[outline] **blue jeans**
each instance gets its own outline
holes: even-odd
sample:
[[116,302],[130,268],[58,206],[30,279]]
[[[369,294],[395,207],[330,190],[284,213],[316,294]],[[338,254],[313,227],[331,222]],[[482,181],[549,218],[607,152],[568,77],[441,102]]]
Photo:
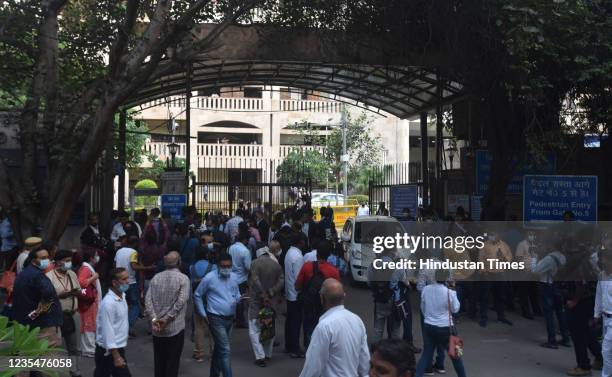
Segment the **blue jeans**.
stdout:
[[[444,369],[445,355],[447,351],[447,347],[440,347],[436,346],[435,349],[436,353],[435,366],[439,369]],[[424,317],[422,311],[420,311],[420,321],[422,333],[422,337],[424,340],[426,336],[425,329]],[[425,365],[425,369],[428,370],[432,368],[433,352],[431,357],[430,355],[429,362]]]
[[548,342],[552,344],[557,344],[554,317],[556,313],[559,324],[559,328],[563,341],[570,341],[569,332],[567,324],[564,300],[560,292],[555,287],[553,284],[539,282],[539,289],[538,287],[543,312],[546,323],[548,338]]
[[209,328],[214,342],[214,347],[210,369],[210,377],[217,377],[221,374],[225,377],[232,377],[232,373],[230,355],[231,357],[230,341],[233,324],[233,319],[220,317],[213,315],[208,315]]
[[[415,377],[422,377],[428,366],[430,364],[436,347],[444,349],[448,349],[449,337],[449,327],[441,327],[425,324],[424,327],[424,345],[423,352],[416,368]],[[466,374],[463,363],[461,358],[457,359],[451,359],[453,365],[458,377],[466,377]]]
[[140,302],[138,284],[137,283],[133,284],[130,284],[129,288],[126,294],[126,300],[129,306],[128,316],[128,320],[130,329],[131,329],[138,318],[140,314]]

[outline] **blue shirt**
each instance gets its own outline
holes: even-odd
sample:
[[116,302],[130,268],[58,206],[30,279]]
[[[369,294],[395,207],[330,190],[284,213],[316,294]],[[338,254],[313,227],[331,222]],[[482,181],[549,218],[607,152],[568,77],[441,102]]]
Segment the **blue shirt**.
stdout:
[[[206,272],[209,268],[209,264],[211,264],[210,262],[204,259],[203,259],[196,262],[192,266],[190,270],[191,279],[195,280],[199,280],[203,278],[205,276]],[[217,266],[213,263],[211,268],[210,266],[210,271],[208,272],[217,271]]]
[[344,260],[341,258],[335,255],[330,255],[327,260],[327,262],[337,268],[340,273],[341,276],[345,275],[347,271],[347,266]]
[[4,220],[0,221],[0,239],[1,243],[0,248],[0,252],[6,252],[12,250],[17,244],[13,232],[11,224],[7,216]]
[[195,291],[194,298],[196,308],[199,314],[203,317],[207,317],[207,313],[223,316],[234,316],[237,304],[240,300],[240,294],[235,274],[232,272],[229,278],[221,278],[219,272],[207,274],[202,280]]
[[237,275],[237,279],[238,285],[246,281],[247,281],[251,263],[251,253],[249,249],[241,242],[235,242],[229,249],[229,253],[232,258],[232,271]]
[[[43,271],[31,264],[23,269],[17,276],[14,285],[13,298],[12,319],[22,324],[42,328],[56,326],[61,326],[63,321],[62,314],[62,309],[54,287],[48,277],[44,275]],[[27,315],[35,310],[41,301],[50,302],[54,302],[49,311],[32,320]]]
[[182,262],[188,265],[193,264],[195,256],[195,251],[199,244],[199,240],[196,238],[192,238],[190,237],[182,239],[181,244],[181,248],[180,253]]

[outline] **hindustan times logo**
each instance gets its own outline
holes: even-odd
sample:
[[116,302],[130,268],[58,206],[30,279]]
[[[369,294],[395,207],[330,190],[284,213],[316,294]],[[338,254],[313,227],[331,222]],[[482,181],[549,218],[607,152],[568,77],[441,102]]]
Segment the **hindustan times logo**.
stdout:
[[438,236],[426,235],[422,232],[421,235],[410,235],[406,233],[398,233],[394,236],[377,236],[373,237],[373,252],[380,253],[387,249],[405,249],[414,254],[419,249],[448,249],[453,250],[459,254],[471,249],[480,249],[484,247],[486,237],[486,233],[480,236]]

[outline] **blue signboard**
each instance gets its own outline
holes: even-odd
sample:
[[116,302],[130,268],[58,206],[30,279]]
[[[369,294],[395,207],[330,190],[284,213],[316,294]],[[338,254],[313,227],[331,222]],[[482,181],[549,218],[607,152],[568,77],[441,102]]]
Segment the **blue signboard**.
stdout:
[[395,185],[390,187],[390,215],[394,217],[401,217],[404,208],[409,208],[413,217],[416,217],[418,213],[418,194],[417,185],[411,184],[405,185]]
[[[529,174],[555,174],[556,161],[555,154],[551,152],[547,152],[544,156],[544,160],[537,164],[535,162],[535,159],[528,159],[534,162],[525,164],[516,171],[509,184],[506,192],[509,194],[520,194],[522,191],[522,180],[524,175]],[[476,175],[476,184],[475,195],[483,195],[487,193],[491,173],[492,155],[486,150],[477,150],[475,155]],[[517,159],[516,157],[513,162],[516,163]]]
[[162,213],[168,214],[171,219],[177,221],[182,219],[182,211],[185,206],[187,206],[187,195],[183,194],[162,194],[161,197],[161,209]]
[[534,221],[561,221],[564,211],[573,211],[576,220],[587,221],[597,221],[597,176],[574,176],[552,175],[526,175],[524,179],[523,202],[523,217],[525,222]]

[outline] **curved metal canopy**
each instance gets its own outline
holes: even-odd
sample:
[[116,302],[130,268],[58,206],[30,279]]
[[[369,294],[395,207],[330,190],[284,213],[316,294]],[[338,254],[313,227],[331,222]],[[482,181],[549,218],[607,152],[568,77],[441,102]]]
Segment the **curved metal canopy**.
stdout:
[[[455,82],[441,82],[435,73],[419,67],[385,66],[358,64],[338,64],[310,62],[209,59],[192,62],[191,86],[193,91],[215,91],[223,87],[254,85],[264,85],[290,87],[325,93],[328,98],[377,111],[389,113],[400,118],[408,118],[433,109],[437,106],[455,102],[463,96],[463,86]],[[173,96],[184,96],[187,83],[186,70],[175,70],[146,86],[129,98],[125,106],[144,108],[143,104]]]

